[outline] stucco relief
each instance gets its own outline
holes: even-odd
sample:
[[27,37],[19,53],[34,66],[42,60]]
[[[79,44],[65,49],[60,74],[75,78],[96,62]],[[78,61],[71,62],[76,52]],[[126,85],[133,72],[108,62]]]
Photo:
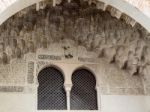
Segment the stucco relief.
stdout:
[[[31,8],[26,14],[17,14],[12,17],[3,24],[0,28],[0,70],[1,68],[0,77],[0,83],[4,83],[3,80],[7,83],[12,81],[14,83],[24,84],[27,78],[28,83],[33,83],[33,70],[34,66],[38,60],[42,60],[47,59],[58,61],[67,60],[78,60],[76,61],[99,63],[100,60],[103,60],[107,64],[106,68],[110,67],[110,69],[104,74],[109,74],[110,76],[108,79],[108,84],[113,86],[109,88],[113,88],[119,85],[122,86],[119,88],[125,88],[125,85],[120,85],[123,80],[129,81],[123,75],[124,73],[130,77],[130,80],[134,80],[133,75],[137,75],[138,79],[140,78],[139,74],[145,74],[144,69],[146,67],[150,64],[150,57],[149,53],[150,49],[148,37],[140,28],[136,27],[133,28],[125,23],[125,22],[112,17],[108,12],[103,12],[102,10],[98,10],[94,4],[88,5],[88,3],[84,2],[80,4],[74,1],[70,3],[65,2],[55,7],[47,5],[44,9],[38,11],[37,12],[35,8]],[[140,83],[138,87],[134,86],[133,88],[142,88]],[[138,84],[139,80],[136,80],[134,82]],[[109,78],[115,80],[113,81],[109,80]],[[111,73],[115,70],[116,72]],[[26,76],[28,72],[28,77]],[[41,63],[45,63],[41,61]]]

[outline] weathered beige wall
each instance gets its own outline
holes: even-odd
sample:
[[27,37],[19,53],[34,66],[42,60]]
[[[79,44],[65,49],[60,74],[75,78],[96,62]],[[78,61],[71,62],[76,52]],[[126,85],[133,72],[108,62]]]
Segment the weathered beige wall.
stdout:
[[[149,90],[150,86],[149,65],[150,61],[149,57],[150,43],[150,39],[143,28],[136,26],[132,27],[123,21],[118,20],[115,18],[111,17],[109,13],[98,9],[94,6],[88,6],[83,10],[81,10],[82,6],[71,12],[70,14],[68,4],[64,6],[54,7],[48,6],[48,10],[44,9],[36,12],[35,6],[30,7],[18,13],[3,24],[0,28],[0,100],[2,96],[3,102],[0,108],[2,112],[8,112],[8,110],[12,110],[14,112],[23,112],[25,111],[32,112],[36,110],[38,80],[37,82],[38,73],[44,68],[50,66],[56,66],[62,70],[65,80],[64,87],[71,89],[72,84],[71,77],[73,72],[78,68],[82,67],[92,71],[96,78],[97,82],[96,88],[98,91],[98,96],[101,106],[102,112],[110,112],[113,110],[116,112],[124,112],[128,106],[128,112],[149,112],[149,99],[148,95],[150,94]],[[71,7],[75,6],[74,2]],[[61,9],[65,7],[65,11]],[[79,14],[77,13],[80,8]]]
[[[112,17],[107,13],[100,10],[96,14],[92,16],[92,12],[87,13],[91,7],[91,11],[97,10],[96,7],[87,6],[90,8],[84,8],[85,12],[80,11],[80,17],[74,9],[75,16],[72,18],[67,9],[61,14],[61,10],[62,6],[53,8],[48,11],[44,10],[36,11],[34,6],[20,12],[14,16],[15,19],[11,18],[5,23],[0,28],[1,33],[0,37],[1,41],[0,48],[1,56],[0,67],[1,71],[0,76],[1,91],[17,91],[19,92],[24,91],[23,87],[29,84],[36,84],[37,75],[40,70],[46,66],[51,65],[51,63],[63,64],[61,67],[67,80],[66,82],[71,80],[71,75],[73,71],[68,71],[67,69],[71,65],[65,65],[66,62],[73,65],[73,70],[81,66],[92,66],[93,71],[95,71],[99,85],[104,92],[104,94],[135,94],[135,95],[147,93],[148,94],[147,88],[149,88],[149,80],[145,81],[144,78],[149,77],[148,65],[150,60],[149,59],[149,54],[148,50],[150,49],[149,43],[149,39],[145,33],[145,31],[137,27],[133,28],[129,25],[126,24]],[[55,9],[55,13],[49,12]]]

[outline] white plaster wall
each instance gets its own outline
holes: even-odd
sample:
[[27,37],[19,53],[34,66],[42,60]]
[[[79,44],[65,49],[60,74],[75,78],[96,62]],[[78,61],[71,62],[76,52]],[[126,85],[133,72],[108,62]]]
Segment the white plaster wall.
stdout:
[[[145,102],[146,104],[145,100],[146,96],[128,96],[126,95],[127,96],[119,95],[103,95],[101,98],[102,112],[149,112],[149,111],[146,107]],[[149,102],[150,104],[150,100],[148,101],[147,99],[147,103]],[[147,96],[149,99],[150,97]]]
[[34,112],[35,108],[34,107],[35,103],[34,105],[34,95],[30,94],[24,94],[18,93],[20,94],[10,93],[0,93],[0,112],[11,112],[9,111],[14,112]]
[[146,109],[147,111],[145,112],[150,112],[150,96],[146,96],[145,98],[146,102]]
[[[132,96],[114,95],[101,95],[101,112],[150,112],[150,96]],[[36,112],[35,105],[36,105],[35,100],[36,102],[35,95],[31,94],[25,94],[7,93],[0,93],[0,112],[32,112]],[[45,111],[48,112],[52,112],[50,111]],[[42,112],[44,112],[43,110]]]

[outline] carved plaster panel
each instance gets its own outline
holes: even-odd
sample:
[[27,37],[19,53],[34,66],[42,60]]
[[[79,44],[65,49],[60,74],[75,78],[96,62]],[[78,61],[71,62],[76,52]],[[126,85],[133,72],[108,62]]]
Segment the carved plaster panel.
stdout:
[[[119,12],[115,9],[111,9],[105,12],[103,10],[97,9],[96,5],[92,2],[90,5],[87,2],[79,3],[75,1],[70,2],[72,3],[64,2],[54,7],[50,5],[45,3],[45,7],[36,12],[36,8],[28,8],[31,9],[22,14],[17,14],[12,17],[5,22],[0,28],[0,84],[4,85],[11,84],[16,85],[16,84],[25,86],[29,84],[36,84],[37,77],[38,73],[43,67],[55,64],[56,63],[61,63],[63,66],[63,63],[73,64],[74,69],[80,65],[85,65],[88,67],[92,65],[94,70],[95,70],[98,77],[98,82],[101,87],[104,94],[143,94],[144,92],[143,88],[142,77],[147,74],[145,69],[150,63],[149,55],[150,47],[150,41],[148,38],[148,36],[142,28],[134,26],[134,20],[130,25],[126,24],[125,19],[119,20],[111,16],[115,14],[117,18],[120,18],[122,12]],[[148,81],[144,81],[144,85],[146,85]],[[67,74],[72,73],[69,71]],[[147,88],[150,86],[146,86]]]

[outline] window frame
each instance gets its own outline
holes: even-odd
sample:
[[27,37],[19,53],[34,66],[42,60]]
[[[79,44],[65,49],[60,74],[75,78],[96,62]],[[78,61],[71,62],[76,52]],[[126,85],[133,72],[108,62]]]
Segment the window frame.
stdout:
[[[66,93],[67,109],[65,110],[38,110],[38,90],[39,84],[37,78],[38,75],[40,71],[44,69],[45,67],[43,67],[39,70],[38,71],[38,72],[35,78],[36,84],[34,87],[35,95],[34,93],[35,97],[35,106],[36,104],[35,108],[36,112],[55,112],[59,111],[64,112],[68,111],[75,112],[80,112],[78,111],[85,112],[91,112],[89,111],[97,112],[101,112],[101,101],[100,88],[97,81],[97,77],[95,75],[95,72],[91,71],[92,70],[87,67],[75,67],[75,70],[72,71],[72,73],[76,70],[80,68],[86,69],[90,71],[95,77],[96,82],[96,86],[95,89],[97,92],[97,110],[71,110],[70,107],[70,96],[72,85],[68,84],[64,84],[64,88]],[[65,77],[66,75],[63,69],[64,68],[59,67],[55,65],[46,65],[46,67],[52,67],[51,66],[55,68],[56,66],[56,69],[60,70],[61,72],[64,76],[64,83],[65,81]],[[71,75],[72,77],[72,74]]]

